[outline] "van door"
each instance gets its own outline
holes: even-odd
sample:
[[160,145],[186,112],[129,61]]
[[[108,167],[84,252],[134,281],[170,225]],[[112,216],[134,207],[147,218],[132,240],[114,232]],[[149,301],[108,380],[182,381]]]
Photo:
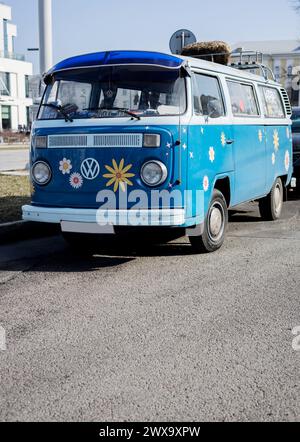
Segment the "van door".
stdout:
[[226,111],[225,99],[221,80],[219,76],[209,74],[199,71],[194,71],[192,75],[192,87],[193,115],[190,121],[188,143],[188,177],[187,181],[189,190],[204,190],[205,213],[206,213],[211,197],[217,175],[224,175],[228,176],[233,169],[231,120]]
[[235,168],[235,181],[234,204],[237,204],[251,200],[264,195],[266,186],[266,148],[263,121],[261,117],[256,92],[253,84],[241,82],[229,79],[227,81],[231,103],[233,118],[233,133],[234,143],[233,147]]

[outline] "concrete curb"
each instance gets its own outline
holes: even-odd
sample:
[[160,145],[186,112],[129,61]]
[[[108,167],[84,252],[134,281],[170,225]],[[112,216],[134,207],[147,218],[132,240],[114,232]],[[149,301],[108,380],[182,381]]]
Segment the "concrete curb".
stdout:
[[56,235],[60,233],[60,225],[56,224],[39,223],[21,220],[13,222],[0,224],[0,244],[24,240]]

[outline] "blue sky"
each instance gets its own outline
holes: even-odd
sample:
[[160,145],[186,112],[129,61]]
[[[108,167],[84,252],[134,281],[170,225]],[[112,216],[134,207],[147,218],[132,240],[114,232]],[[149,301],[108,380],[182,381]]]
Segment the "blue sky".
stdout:
[[[243,40],[256,40],[293,39],[300,38],[300,16],[296,14],[292,6],[294,0],[184,0],[53,0],[54,57],[55,61],[80,53],[113,49],[138,49],[168,51],[169,38],[174,31],[180,28],[187,28],[194,32],[198,40],[221,39],[231,43]],[[18,26],[19,37],[16,41],[16,52],[25,53],[27,47],[38,47],[38,0],[1,0],[13,7],[13,20]],[[38,54],[27,54],[27,59],[34,62],[37,70]]]

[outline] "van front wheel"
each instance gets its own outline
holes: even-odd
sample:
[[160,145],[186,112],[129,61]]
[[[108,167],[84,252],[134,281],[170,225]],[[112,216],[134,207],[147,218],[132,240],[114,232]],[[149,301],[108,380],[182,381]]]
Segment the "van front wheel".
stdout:
[[279,219],[281,215],[283,206],[283,186],[281,178],[277,178],[272,188],[270,193],[264,198],[259,201],[259,208],[261,216],[264,220],[269,221],[274,221]]
[[222,193],[218,190],[214,190],[213,195],[206,218],[204,224],[204,233],[200,236],[190,236],[189,238],[192,246],[195,251],[201,253],[208,253],[213,252],[219,249],[222,245],[224,241],[225,237],[226,230],[228,222],[228,211],[226,201]]

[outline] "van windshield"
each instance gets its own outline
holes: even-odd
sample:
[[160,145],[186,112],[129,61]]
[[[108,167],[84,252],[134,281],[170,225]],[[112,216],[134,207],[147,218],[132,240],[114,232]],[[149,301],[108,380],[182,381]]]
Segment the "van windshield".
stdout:
[[185,79],[181,78],[179,70],[173,70],[156,67],[134,66],[113,66],[109,67],[88,68],[62,71],[54,74],[46,89],[41,107],[37,119],[64,119],[66,112],[73,119],[104,118],[128,117],[131,113],[139,117],[148,116],[163,116],[178,115],[184,113],[186,109],[186,94]]

